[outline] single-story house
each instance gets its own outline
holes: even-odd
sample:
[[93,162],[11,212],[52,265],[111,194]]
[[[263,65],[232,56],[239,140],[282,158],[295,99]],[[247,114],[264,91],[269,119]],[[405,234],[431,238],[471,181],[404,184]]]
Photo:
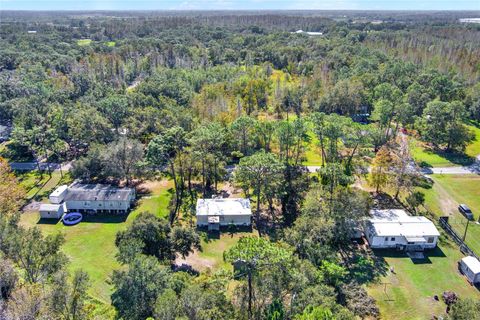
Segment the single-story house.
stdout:
[[49,198],[51,203],[56,204],[64,204],[67,212],[94,213],[127,213],[136,197],[135,189],[131,188],[120,188],[109,185],[97,184],[85,184],[75,183],[69,186],[60,186],[50,194]]
[[375,209],[370,211],[371,217],[366,220],[364,231],[371,248],[394,248],[402,250],[408,250],[421,251],[425,249],[432,249],[436,247],[440,233],[432,222],[424,216],[410,216],[404,210],[398,209],[389,209],[383,210]]
[[480,283],[480,261],[476,258],[472,256],[467,256],[462,259],[459,263],[460,270],[461,270],[463,274],[467,277],[468,281],[473,284]]
[[202,227],[208,227],[208,230],[219,230],[221,226],[235,225],[236,226],[251,226],[251,221],[252,213],[249,199],[237,198],[216,198],[212,199],[197,199],[196,212],[197,226]]
[[65,209],[63,204],[45,204],[45,203],[40,205],[39,211],[40,215],[41,218],[52,219],[60,219],[64,213]]

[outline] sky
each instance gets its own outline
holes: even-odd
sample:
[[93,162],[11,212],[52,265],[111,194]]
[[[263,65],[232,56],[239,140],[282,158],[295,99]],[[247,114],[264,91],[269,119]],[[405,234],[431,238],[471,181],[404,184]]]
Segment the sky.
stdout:
[[297,0],[180,0],[0,0],[0,10],[306,10],[310,9],[323,10],[480,10],[480,0]]

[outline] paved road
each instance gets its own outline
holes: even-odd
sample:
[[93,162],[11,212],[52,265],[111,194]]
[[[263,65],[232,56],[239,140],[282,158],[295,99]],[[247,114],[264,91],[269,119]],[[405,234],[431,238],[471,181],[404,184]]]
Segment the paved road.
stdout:
[[[10,165],[12,169],[12,170],[25,171],[29,171],[33,170],[38,169],[37,163],[35,162],[11,162]],[[50,167],[50,170],[57,171],[61,170],[60,169],[60,164],[56,163],[52,163],[40,162],[39,166],[41,170],[48,170],[48,167]],[[68,171],[70,170],[72,166],[72,162],[69,162],[61,164],[61,167],[62,171]]]

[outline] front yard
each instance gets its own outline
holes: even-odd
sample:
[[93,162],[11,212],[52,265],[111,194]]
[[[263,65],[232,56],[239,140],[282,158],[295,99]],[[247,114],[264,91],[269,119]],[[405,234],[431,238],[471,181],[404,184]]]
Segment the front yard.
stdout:
[[[438,174],[429,176],[433,179],[434,183],[431,189],[421,189],[425,194],[425,205],[437,218],[441,216],[449,216],[449,222],[461,237],[464,233],[466,225],[466,219],[458,212],[458,206],[461,202],[467,204],[472,210],[476,221],[480,216],[480,176],[475,174],[461,175],[443,175]],[[470,222],[467,230],[466,242],[473,251],[480,255],[480,226],[474,222]]]
[[468,165],[473,163],[478,155],[480,155],[480,128],[469,124],[468,128],[474,132],[475,136],[475,140],[467,146],[464,153],[446,153],[433,150],[420,141],[412,137],[409,137],[410,145],[412,156],[417,163],[422,166],[433,167],[448,167]]

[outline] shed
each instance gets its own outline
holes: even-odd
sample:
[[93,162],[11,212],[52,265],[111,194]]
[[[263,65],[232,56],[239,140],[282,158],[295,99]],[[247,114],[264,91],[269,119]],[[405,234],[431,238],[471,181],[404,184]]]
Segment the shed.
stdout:
[[62,204],[41,204],[39,209],[40,215],[41,218],[52,219],[60,219],[64,213],[64,205]]
[[467,256],[462,259],[459,263],[460,270],[461,270],[463,274],[467,277],[468,281],[473,284],[478,283],[480,283],[480,261],[476,258],[472,256]]

